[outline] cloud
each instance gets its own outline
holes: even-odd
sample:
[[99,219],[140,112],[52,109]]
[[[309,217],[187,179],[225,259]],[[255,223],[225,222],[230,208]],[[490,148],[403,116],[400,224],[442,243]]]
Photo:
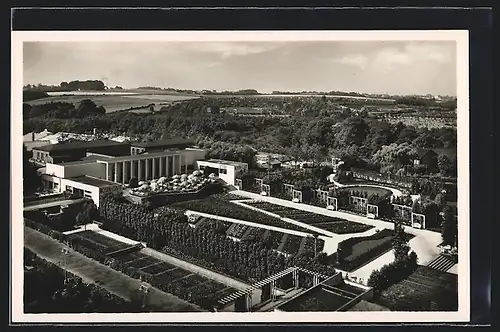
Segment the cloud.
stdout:
[[190,46],[191,49],[195,48],[199,52],[210,53],[214,53],[220,55],[224,60],[230,57],[239,56],[244,56],[268,52],[276,49],[282,46],[278,43],[214,43],[210,42],[202,43]]
[[354,55],[344,56],[340,58],[333,58],[332,61],[343,65],[356,66],[362,68],[360,69],[365,69],[368,64],[368,58],[365,56],[361,54],[352,54]]

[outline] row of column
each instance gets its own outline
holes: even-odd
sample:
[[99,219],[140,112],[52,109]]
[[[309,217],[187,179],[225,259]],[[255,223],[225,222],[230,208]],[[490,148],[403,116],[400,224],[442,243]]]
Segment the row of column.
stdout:
[[108,162],[106,172],[107,180],[125,184],[133,177],[137,178],[140,181],[145,181],[155,179],[162,177],[169,177],[175,174],[180,174],[182,167],[185,163],[181,159],[181,155],[173,155],[169,156],[155,157],[150,158],[112,163],[113,162]]

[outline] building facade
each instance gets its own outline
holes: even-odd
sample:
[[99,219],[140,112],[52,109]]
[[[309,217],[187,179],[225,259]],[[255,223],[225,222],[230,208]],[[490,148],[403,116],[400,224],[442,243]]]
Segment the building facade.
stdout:
[[58,192],[68,191],[77,192],[79,196],[92,198],[98,206],[99,196],[105,188],[116,187],[120,188],[134,178],[140,181],[148,181],[165,177],[171,177],[177,174],[183,174],[197,168],[197,161],[205,158],[205,151],[200,149],[187,148],[183,150],[168,150],[151,153],[147,152],[133,155],[114,156],[88,152],[86,156],[80,160],[68,162],[53,163],[47,161],[44,166],[38,170],[41,175],[44,186],[51,191]]
[[207,161],[198,160],[197,163],[198,169],[203,171],[207,168],[215,169],[218,176],[222,180],[228,184],[233,186],[237,183],[235,180],[248,171],[248,164],[244,163],[231,161],[214,159],[211,159]]

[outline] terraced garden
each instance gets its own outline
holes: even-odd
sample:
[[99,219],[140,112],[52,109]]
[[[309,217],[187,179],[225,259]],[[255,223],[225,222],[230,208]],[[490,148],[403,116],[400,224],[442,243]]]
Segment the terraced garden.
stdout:
[[301,210],[266,202],[259,201],[245,202],[244,204],[269,212],[273,213],[285,218],[288,218],[307,224],[338,234],[361,233],[373,228],[373,226],[347,220],[340,218],[323,215]]
[[[130,252],[124,251],[123,254],[116,255],[110,263],[113,268],[131,276],[135,278],[141,278],[162,290],[177,296],[182,299],[196,304],[207,309],[211,309],[212,305],[220,298],[236,291],[235,289],[223,284],[147,255],[140,252]],[[70,235],[70,240],[77,241],[80,246],[84,246],[91,251],[96,251],[104,254],[114,252],[118,250],[134,247],[92,231],[85,231]],[[208,219],[203,222],[204,227],[209,227],[218,228],[227,226],[226,231],[231,224]]]
[[170,205],[181,209],[216,215],[223,217],[238,219],[264,225],[293,230],[304,232],[310,234],[316,234],[316,232],[310,230],[290,223],[262,212],[256,211],[238,204],[212,196],[202,199],[194,200],[174,203]]

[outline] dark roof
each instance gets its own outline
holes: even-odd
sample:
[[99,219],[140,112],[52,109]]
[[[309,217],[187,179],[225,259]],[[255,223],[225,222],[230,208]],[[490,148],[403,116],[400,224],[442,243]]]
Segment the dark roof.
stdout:
[[69,181],[70,180],[84,184],[85,184],[101,188],[104,187],[115,186],[119,186],[120,184],[105,180],[88,176],[78,176],[80,177],[69,178]]
[[168,139],[146,142],[137,142],[131,143],[131,146],[135,147],[150,148],[164,148],[182,146],[190,146],[195,144],[194,140],[179,138],[176,138],[172,139]]
[[54,144],[33,148],[33,150],[38,150],[48,152],[56,152],[72,150],[79,149],[89,149],[103,147],[121,146],[130,145],[130,143],[122,142],[118,142],[111,140],[95,140],[91,141],[75,141],[66,143],[62,143]]

